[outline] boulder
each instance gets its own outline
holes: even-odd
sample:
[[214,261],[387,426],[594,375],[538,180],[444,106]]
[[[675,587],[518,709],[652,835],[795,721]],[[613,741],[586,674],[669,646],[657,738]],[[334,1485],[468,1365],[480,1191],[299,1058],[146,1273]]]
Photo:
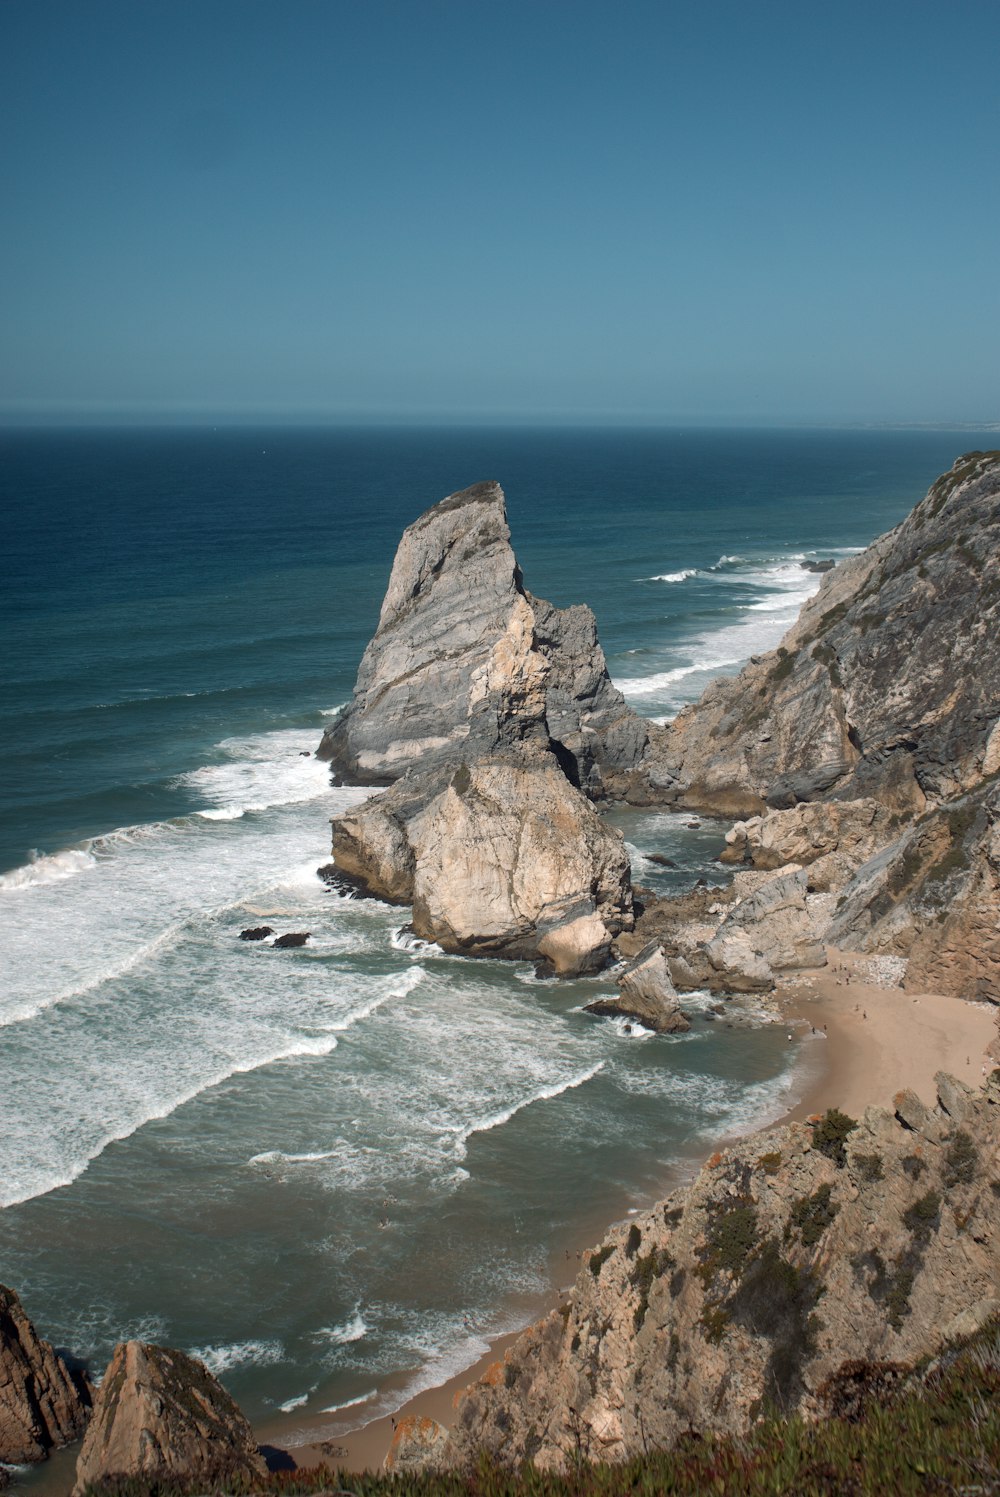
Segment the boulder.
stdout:
[[633,923],[628,858],[621,833],[608,827],[563,773],[553,754],[542,752],[531,755],[508,753],[406,777],[387,791],[333,820],[334,861],[377,897],[412,903],[414,932],[451,952],[532,960],[545,959],[560,976],[596,970],[605,963],[612,938]]
[[623,1016],[635,1019],[645,1027],[660,1033],[686,1032],[691,1025],[681,1011],[664,954],[658,942],[649,942],[633,959],[618,978],[619,996],[612,998],[604,998],[586,1006],[587,1011],[606,1016]]
[[217,1482],[262,1479],[267,1470],[247,1420],[229,1395],[201,1362],[175,1350],[130,1341],[117,1345],[95,1401],[93,1415],[78,1459],[73,1497],[80,1497],[87,1486],[111,1479],[135,1479],[147,1485],[163,1482]]
[[71,1373],[51,1344],[38,1336],[15,1291],[0,1285],[0,1462],[17,1463],[44,1461],[50,1450],[78,1439],[85,1429],[90,1412],[92,1390],[85,1375]]
[[283,949],[303,947],[310,938],[310,933],[304,932],[291,932],[277,937],[273,943],[274,948]]
[[444,1448],[448,1435],[446,1428],[432,1418],[411,1415],[403,1418],[396,1424],[389,1450],[384,1461],[384,1471],[396,1474],[434,1469],[437,1456]]
[[273,934],[273,927],[265,926],[244,929],[240,932],[239,939],[243,941],[252,942],[260,941]]

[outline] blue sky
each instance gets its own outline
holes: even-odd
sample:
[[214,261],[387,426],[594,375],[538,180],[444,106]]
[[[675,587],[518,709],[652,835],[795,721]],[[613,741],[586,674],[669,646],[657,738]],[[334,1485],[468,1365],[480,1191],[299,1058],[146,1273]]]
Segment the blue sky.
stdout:
[[992,3],[768,3],[566,3],[562,0],[165,0],[0,0],[1,232],[0,418],[663,421],[990,421],[1000,419],[1000,92],[996,85],[1000,7]]

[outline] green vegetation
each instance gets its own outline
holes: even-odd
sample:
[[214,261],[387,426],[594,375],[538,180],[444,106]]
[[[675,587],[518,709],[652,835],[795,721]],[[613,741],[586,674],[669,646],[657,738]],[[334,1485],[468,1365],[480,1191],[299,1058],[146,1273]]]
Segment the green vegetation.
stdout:
[[884,1179],[884,1166],[882,1156],[876,1152],[866,1153],[859,1152],[852,1156],[852,1162],[862,1180],[868,1184]]
[[720,1211],[709,1224],[705,1246],[701,1254],[701,1263],[696,1271],[707,1289],[719,1271],[726,1271],[738,1277],[745,1266],[749,1255],[758,1242],[757,1213],[752,1201],[740,1200],[736,1204]]
[[945,1156],[943,1180],[946,1187],[971,1184],[975,1177],[978,1160],[978,1155],[970,1135],[963,1129],[959,1129],[952,1138]]
[[779,661],[771,670],[769,674],[769,680],[772,685],[778,685],[793,673],[797,657],[797,652],[790,653],[783,647],[778,648]]
[[756,1162],[756,1167],[769,1176],[773,1176],[777,1174],[782,1164],[782,1156],[780,1152],[774,1151],[760,1156]]
[[917,1180],[927,1170],[926,1162],[918,1154],[912,1154],[904,1157],[901,1162],[901,1167],[910,1179]]
[[783,1257],[779,1245],[772,1239],[767,1239],[746,1270],[728,1305],[730,1318],[755,1335],[767,1337],[771,1342],[771,1350],[765,1370],[765,1398],[777,1409],[789,1408],[801,1391],[801,1368],[815,1349],[820,1323],[813,1310],[823,1291],[822,1282],[814,1270],[797,1268]]
[[789,1240],[797,1233],[803,1246],[808,1247],[815,1246],[840,1210],[839,1204],[832,1201],[832,1186],[823,1183],[811,1196],[800,1198],[793,1203],[785,1236]]
[[937,1192],[930,1191],[913,1203],[903,1215],[903,1222],[917,1241],[923,1243],[929,1240],[931,1233],[939,1224],[939,1218],[941,1199]]
[[[583,1452],[564,1477],[523,1466],[506,1470],[484,1456],[469,1472],[421,1475],[335,1474],[329,1466],[273,1474],[264,1482],[215,1480],[211,1490],[232,1494],[267,1493],[272,1497],[307,1497],[338,1488],[357,1497],[634,1497],[783,1497],[914,1497],[996,1493],[1000,1480],[1000,1329],[995,1321],[921,1371],[896,1364],[851,1363],[821,1391],[834,1417],[811,1421],[766,1413],[744,1438],[683,1435],[672,1451],[654,1449],[620,1466],[590,1465]],[[98,1489],[102,1497],[191,1497],[207,1489],[205,1482],[147,1481],[115,1480]]]
[[812,1125],[813,1133],[813,1147],[830,1159],[841,1169],[846,1165],[845,1139],[857,1126],[857,1122],[836,1108],[830,1108],[819,1122]]
[[947,814],[946,821],[951,845],[944,854],[929,870],[926,877],[926,883],[930,884],[942,881],[955,872],[963,871],[969,865],[964,843],[969,832],[973,827],[977,817],[978,809],[973,802],[952,808]]
[[649,1296],[653,1282],[667,1271],[676,1267],[676,1262],[667,1249],[652,1249],[649,1253],[637,1258],[634,1266],[629,1275],[630,1281],[639,1291],[639,1302],[634,1312],[633,1319],[634,1329],[638,1332],[644,1322],[648,1307]]

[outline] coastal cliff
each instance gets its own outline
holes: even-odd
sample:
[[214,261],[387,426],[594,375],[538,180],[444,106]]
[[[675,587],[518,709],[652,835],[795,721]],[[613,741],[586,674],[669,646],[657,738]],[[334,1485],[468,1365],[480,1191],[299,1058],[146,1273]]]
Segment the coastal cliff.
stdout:
[[859,1122],[838,1113],[752,1137],[711,1158],[692,1183],[614,1230],[588,1257],[568,1297],[457,1400],[453,1429],[441,1431],[424,1464],[464,1467],[484,1450],[504,1464],[563,1469],[578,1459],[619,1462],[674,1443],[683,1434],[743,1435],[767,1409],[822,1418],[848,1395],[987,1322],[1000,1308],[1000,1072],[994,1072],[982,1093],[939,1074],[937,1105],[927,1108],[911,1091],[898,1094],[891,1109],[870,1107]]
[[[900,959],[908,987],[1000,1000],[1000,846],[996,825],[1000,804],[1000,655],[994,645],[1000,614],[1000,452],[963,455],[898,527],[828,575],[775,652],[752,660],[736,678],[715,682],[699,701],[653,737],[650,751],[677,804],[741,816],[728,835],[723,861],[745,869],[709,919],[673,920],[674,979],[679,985],[768,986],[776,973],[821,960],[823,944]],[[670,925],[670,912],[659,909],[651,918]]]

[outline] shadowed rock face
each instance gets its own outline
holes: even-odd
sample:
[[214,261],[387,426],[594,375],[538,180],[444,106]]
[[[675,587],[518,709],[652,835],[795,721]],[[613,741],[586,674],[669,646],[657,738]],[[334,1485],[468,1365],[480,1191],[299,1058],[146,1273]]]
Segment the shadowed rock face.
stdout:
[[86,1377],[72,1375],[52,1346],[37,1335],[15,1292],[0,1285],[0,1461],[18,1463],[44,1460],[51,1449],[72,1442],[82,1434],[90,1413],[91,1389]]
[[361,661],[352,702],[324,735],[319,751],[345,783],[387,785],[415,766],[425,768],[437,759],[471,758],[530,740],[550,744],[569,777],[593,798],[607,793],[616,777],[629,774],[640,763],[647,744],[646,726],[610,682],[591,611],[582,605],[561,611],[531,596],[524,587],[511,544],[502,489],[493,482],[479,484],[443,499],[408,527],[400,541],[376,631]]
[[211,1482],[236,1478],[262,1478],[267,1470],[244,1414],[202,1363],[180,1352],[132,1341],[117,1346],[96,1398],[93,1415],[77,1464],[74,1497],[78,1497],[87,1486],[109,1478],[134,1477],[149,1482],[174,1479]]
[[1000,615],[1000,453],[968,453],[940,478],[902,524],[826,576],[778,651],[758,658],[734,679],[715,683],[697,705],[680,714],[658,749],[669,764],[683,803],[752,814],[819,798],[850,800],[873,796],[904,814],[921,811],[927,800],[945,800],[969,788],[982,776],[990,738],[1000,716],[1000,652],[994,647]]
[[981,1093],[973,1093],[949,1076],[938,1075],[938,1106],[929,1108],[910,1092],[900,1093],[889,1110],[871,1107],[853,1129],[814,1128],[802,1123],[744,1140],[708,1162],[692,1184],[613,1230],[584,1267],[563,1306],[524,1334],[498,1363],[456,1400],[454,1424],[446,1443],[435,1443],[432,1464],[464,1466],[485,1449],[512,1466],[527,1458],[544,1468],[569,1466],[578,1456],[615,1462],[673,1442],[687,1430],[742,1434],[765,1402],[810,1416],[829,1411],[830,1379],[853,1360],[912,1363],[958,1334],[968,1334],[1000,1309],[1000,1071]]

